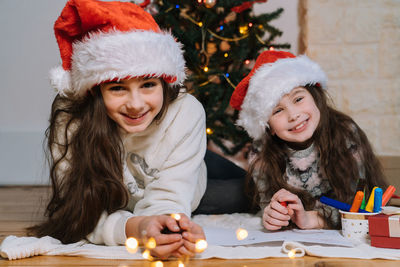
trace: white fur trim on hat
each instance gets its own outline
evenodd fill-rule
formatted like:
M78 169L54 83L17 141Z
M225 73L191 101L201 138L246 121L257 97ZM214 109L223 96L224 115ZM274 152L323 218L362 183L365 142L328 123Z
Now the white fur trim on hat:
M69 71L65 71L62 67L63 66L59 66L52 68L50 71L50 80L51 86L57 90L59 94L60 94L65 96L65 92L66 92L71 90L71 82L70 75Z
M185 78L185 62L183 56L182 45L174 39L170 33L166 32L140 31L123 32L116 30L106 33L100 32L91 34L82 40L74 43L71 65L71 70L64 73L58 68L52 70L50 74L51 83L60 93L68 91L77 96L81 96L94 86L102 82L129 77L136 77L145 76L160 77L164 76L176 77L176 81L172 85L182 84Z
M269 127L268 122L274 108L279 102L282 97L296 87L319 83L322 88L326 89L327 78L324 72L318 64L312 61L306 56L299 56L295 58L286 58L280 59L273 63L268 63L261 66L254 74L250 80L248 90L242 104L237 124L245 128L249 135L256 140L261 138L265 132L266 127Z

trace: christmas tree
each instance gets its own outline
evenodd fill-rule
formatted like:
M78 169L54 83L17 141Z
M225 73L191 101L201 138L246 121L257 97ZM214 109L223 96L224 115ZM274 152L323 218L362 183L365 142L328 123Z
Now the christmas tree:
M250 140L246 132L235 124L238 113L229 106L230 97L235 87L250 71L258 55L262 50L274 48L278 49L285 48L290 48L290 44L274 44L274 39L282 34L280 30L270 25L271 21L279 17L283 11L282 7L271 13L255 16L253 12L253 5L257 2L266 2L267 0L252 1L234 0L156 0L151 3L147 0L142 3L153 16L162 29L170 29L175 37L184 45L186 65L189 71L189 75L185 85L188 89L203 105L206 112L207 133L208 139L218 145L226 155L233 155L243 148Z

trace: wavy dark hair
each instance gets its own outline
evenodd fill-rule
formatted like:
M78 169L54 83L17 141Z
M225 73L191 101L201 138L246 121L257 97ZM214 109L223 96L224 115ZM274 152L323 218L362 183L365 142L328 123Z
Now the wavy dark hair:
M355 193L353 184L357 183L360 177L358 164L353 151L348 148L348 143L355 144L359 156L365 172L365 182L370 192L374 186L386 187L387 185L380 162L375 155L366 135L362 129L347 115L331 107L331 102L325 90L318 86L305 85L305 88L312 96L320 112L320 121L313 135L313 141L320 154L320 170L321 174L328 179L334 194L339 201L351 203ZM263 143L262 149L257 155L249 170L248 183L255 177L265 184L266 191L260 193L257 188L251 190L258 192L254 194L253 205L259 200L259 194L274 193L283 188L299 196L306 210L312 210L315 206L316 200L307 191L290 186L285 180L286 162L285 158L288 153L288 147L284 141L275 135L272 135L270 129L267 127Z
M129 198L128 192L123 182L123 156L124 150L118 124L111 119L107 114L100 88L96 86L84 97L79 99L58 95L54 99L52 106L49 126L46 131L47 149L46 153L50 169L50 176L52 195L45 211L46 221L27 229L29 234L40 237L48 235L58 239L63 243L69 243L76 242L84 238L94 230L103 211L110 213L123 208L127 205ZM154 120L160 120L167 110L170 103L176 99L179 93L179 87L170 87L161 79L163 88L163 107Z

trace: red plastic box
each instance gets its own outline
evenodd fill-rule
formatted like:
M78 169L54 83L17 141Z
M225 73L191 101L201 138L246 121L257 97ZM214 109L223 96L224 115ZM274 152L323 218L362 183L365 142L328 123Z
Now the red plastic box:
M369 233L371 240L371 246L377 247L388 248L393 248L400 249L400 215L392 215L379 214L368 217L369 229Z

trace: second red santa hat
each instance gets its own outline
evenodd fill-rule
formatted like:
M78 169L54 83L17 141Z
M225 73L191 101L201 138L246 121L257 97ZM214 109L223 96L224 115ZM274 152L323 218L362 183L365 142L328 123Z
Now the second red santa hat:
M253 139L260 139L265 132L265 128L269 127L268 122L273 109L279 102L282 97L296 87L309 85L319 84L322 88L326 89L327 78L324 72L319 65L304 55L296 57L291 53L283 51L266 50L259 55L252 70L236 87L230 99L230 103L233 108L240 110L237 125L242 126Z

